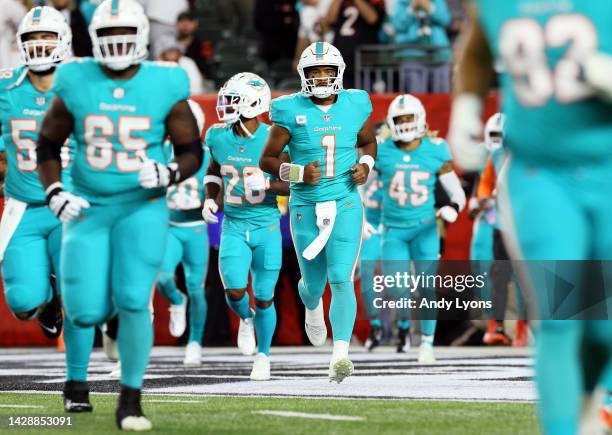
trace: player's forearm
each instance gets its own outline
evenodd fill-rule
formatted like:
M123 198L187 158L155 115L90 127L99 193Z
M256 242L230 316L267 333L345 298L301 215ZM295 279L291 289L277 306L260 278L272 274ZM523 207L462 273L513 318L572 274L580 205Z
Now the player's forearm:
M42 184L45 190L54 183L61 182L61 163L55 160L49 160L38 164L37 170Z
M205 184L206 198L209 199L215 199L218 197L220 190L221 186L216 181L211 181L212 178L219 178L213 175L213 176L206 175L205 180Z
M279 157L272 156L263 154L260 159L259 164L260 168L265 172L278 178L281 164L283 163Z
M61 182L61 150L62 142L51 140L49 139L41 133L38 138L37 145L37 170L42 184L45 190L51 185L58 182Z
M337 20L339 13L342 0L334 0L330 6L328 10L327 14L321 24L326 26L330 26L334 24Z
M290 190L289 183L281 180L271 180L270 183L269 191L278 195L285 196L289 195L290 194Z
M355 5L358 10L360 14L367 23L371 25L375 24L379 20L379 16L377 10L369 4L368 0L355 0Z

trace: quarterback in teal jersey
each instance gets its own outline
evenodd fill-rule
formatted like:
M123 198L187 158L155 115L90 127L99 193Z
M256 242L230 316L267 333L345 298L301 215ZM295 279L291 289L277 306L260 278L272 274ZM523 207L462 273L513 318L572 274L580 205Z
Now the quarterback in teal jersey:
M62 292L60 268L61 223L46 205L44 189L36 171L37 159L36 142L41 122L54 94L51 89L57 65L71 54L71 31L60 12L48 7L37 7L28 12L18 29L17 38L24 66L11 70L2 70L0 82L0 121L7 159L8 171L4 188L6 199L0 230L0 247L6 303L18 319L27 320L37 317L45 335L52 338L61 335L62 319L59 297ZM93 345L94 331L92 327L79 328L68 314L63 321L67 368L64 396L65 410L69 412L91 411L86 383L88 359ZM62 146L62 179L69 190L69 176L66 169L71 161L68 146ZM54 295L49 279L54 274L57 291Z
M238 345L245 356L255 353L255 334L257 338L257 350L250 378L254 380L270 380L270 348L276 325L276 309L274 303L274 291L282 261L282 241L279 222L280 216L276 198L277 194L288 194L288 183L272 178L257 166L271 126L259 122L257 117L267 112L270 104L270 90L263 78L251 73L239 73L228 80L220 90L218 96L217 111L219 119L225 123L214 125L207 131L205 141L210 150L211 159L206 178L206 200L202 209L205 221L214 223L218 221L214 213L219 208L215 201L222 185L224 189L224 215L219 256L219 269L229 306L240 318ZM251 311L247 289L249 270L251 271L255 306L255 313Z
M197 173L179 184L170 186L167 191L167 201L170 212L170 226L165 254L157 280L158 287L162 293L170 302L170 333L175 337L180 337L186 329L186 316L187 302L189 302L189 337L183 361L185 365L200 365L202 340L207 312L207 306L204 289L208 264L208 242L207 227L201 216L202 203L205 198L204 191L204 174L209 162L208 151L205 147L203 163ZM180 262L183 267L188 298L177 289L175 282L175 271ZM203 133L205 118L201 108L194 100L187 100L198 123L199 131Z
M437 261L441 252L435 214L450 223L454 222L465 205L466 199L459 180L453 169L450 152L446 143L443 139L427 135L426 113L422 103L414 96L406 94L397 96L391 103L388 110L387 120L392 136L379 146L376 168L383 185L382 214L383 235L382 246L383 274L388 275L409 272L410 261L414 260L417 275L426 271L426 260ZM421 343L419 351L419 361L425 363L434 362L433 345L436 323L434 310L425 314L421 320ZM399 311L397 352L405 352L410 344L408 309ZM449 196L451 203L435 211L435 189L437 179ZM394 298L409 297L409 288L390 289ZM420 288L421 297L435 300L435 289Z
M475 169L481 164L484 153L475 141L481 129L482 98L487 92L494 65L502 66L502 109L506 116L504 143L511 157L499 192L501 217L510 254L516 260L527 260L522 286L533 293L540 305L541 315L536 338L536 380L542 429L545 434L574 434L578 432L584 397L590 397L612 353L612 322L601 320L551 320L551 313L546 311L547 286L532 269L535 260L610 260L612 256L612 228L609 223L612 207L609 196L612 185L612 149L609 144L612 133L612 83L608 77L612 67L612 3L595 0L567 1L516 0L500 2L475 1L471 9L472 18L458 70L456 96L453 102L449 139L456 162L465 169ZM586 282L586 277L577 275L563 277L573 282ZM558 273L571 273L568 267Z
M302 52L297 68L302 82L302 92L274 99L271 106L271 119L273 124L260 164L263 170L290 182L291 192L290 202L292 234L302 274L298 287L301 299L306 307L305 328L311 343L316 346L324 345L327 335L321 297L329 279L332 295L329 317L332 328L334 345L329 370L329 380L338 383L353 373L353 365L347 354L356 316L356 300L353 280L361 246L363 219L363 207L356 187L365 183L373 166L376 153L376 139L368 121L372 110L370 99L365 90L343 90L342 81L345 65L342 55L332 44L316 41ZM279 157L288 144L291 163L283 163ZM358 148L363 155L358 158Z
M43 121L38 140L38 169L50 209L64 222L60 266L64 308L68 316L79 326L100 325L117 312L119 317L117 340L121 363L121 391L116 412L117 426L124 430L150 430L153 424L142 413L140 392L153 341L153 333L149 303L152 287L162 262L167 240L168 211L165 199L166 187L191 177L202 165L203 151L197 124L187 102L189 85L186 73L178 65L146 62L149 22L141 6L132 0L105 0L96 8L90 28L94 57L67 63L58 68L54 86L55 96ZM60 180L59 148L70 134L74 135L77 147L71 171L73 189L69 194ZM174 150L174 160L165 165L163 143L168 134Z

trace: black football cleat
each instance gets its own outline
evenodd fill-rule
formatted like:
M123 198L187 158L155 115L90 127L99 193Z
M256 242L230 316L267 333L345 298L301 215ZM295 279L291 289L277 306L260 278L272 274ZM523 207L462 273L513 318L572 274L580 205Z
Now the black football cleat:
M121 430L130 431L148 431L152 429L152 423L144 415L141 406L141 393L140 389L135 389L122 385L117 407L116 412L116 421L117 425Z
M63 323L63 319L60 300L58 295L54 293L54 297L51 300L40 313L37 318L40 326L46 337L54 339L59 337L62 331Z
M379 346L382 340L382 336L383 332L381 326L371 326L368 338L366 339L365 346L368 351L372 351Z
M410 347L410 330L409 328L405 329L401 328L398 328L397 351L397 353L403 353L407 352Z
M63 393L64 407L65 412L73 413L92 412L93 408L89 400L89 391L87 382L79 381L67 381L64 385Z

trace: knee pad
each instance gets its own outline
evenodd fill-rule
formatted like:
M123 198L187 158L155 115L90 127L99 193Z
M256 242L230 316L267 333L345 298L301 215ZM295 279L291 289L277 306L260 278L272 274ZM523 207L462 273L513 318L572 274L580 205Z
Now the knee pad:
M106 313L90 311L89 312L77 313L69 313L72 315L69 316L73 324L79 327L87 327L99 325L104 324L113 313Z
M270 307L274 302L274 300L273 299L267 300L261 300L257 298L255 298L255 304L257 308L264 309Z
M138 289L130 288L120 288L113 292L113 299L118 310L138 311L149 310L149 306L151 294L149 290L143 291L142 287Z
M353 264L337 264L335 265L331 265L331 267L328 267L328 275L330 284L337 283L348 282L352 280L352 276Z
M225 290L226 294L226 295L230 300L234 301L238 301L242 299L246 293L246 289L236 289L232 290Z
M170 285L174 284L174 273L163 272L158 275L157 280L159 286L166 287Z

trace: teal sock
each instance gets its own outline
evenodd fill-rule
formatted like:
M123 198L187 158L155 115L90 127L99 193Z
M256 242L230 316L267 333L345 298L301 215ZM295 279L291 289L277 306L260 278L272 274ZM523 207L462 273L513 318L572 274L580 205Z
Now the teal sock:
M199 287L194 291L188 292L189 300L189 325L190 329L189 334L189 342L197 341L201 346L207 314L207 302L204 293L204 288Z
M435 336L431 335L422 334L421 339L421 344L430 345L428 346L433 346L434 341L434 337Z
M577 434L578 430L583 392L582 376L579 357L580 353L581 330L580 321L563 320L557 321L541 321L539 333L536 340L536 383L540 399L538 403L543 430L543 434Z
M87 381L87 370L90 357L93 348L95 331L95 327L79 327L73 324L68 317L64 316L64 340L66 352L65 356L66 360L66 381Z
M429 319L425 320L421 320L420 322L422 335L432 336L435 335L437 320L433 319Z
M173 274L165 273L160 273L157 280L158 287L164 296L169 300L172 305L178 305L182 303L183 299L180 291L176 287Z
M408 329L410 328L410 324L409 320L399 320L398 323L398 328L403 329Z
M350 342L352 335L356 314L357 306L353 282L342 282L340 283L330 283L332 297L329 312L329 318L332 329L333 337L333 341L341 340Z
M257 338L258 352L269 355L272 340L276 326L277 316L274 303L272 303L268 308L260 308L256 306L256 313L254 319L254 325Z
M153 329L151 321L151 315L148 309L138 311L134 311L119 309L118 346L121 364L121 385L137 389L141 389L145 372L147 367L153 342Z
M228 294L226 292L226 300L231 309L242 319L252 318L252 312L249 305L249 294L245 292L244 296L240 300L234 301L230 299Z
M380 328L382 327L382 323L381 320L377 319L374 319L370 320L370 326L372 327L376 327Z
M310 310L314 310L318 306L320 299L320 295L316 296L309 293L305 286L303 282L303 278L298 281L298 291L301 299L305 306Z

